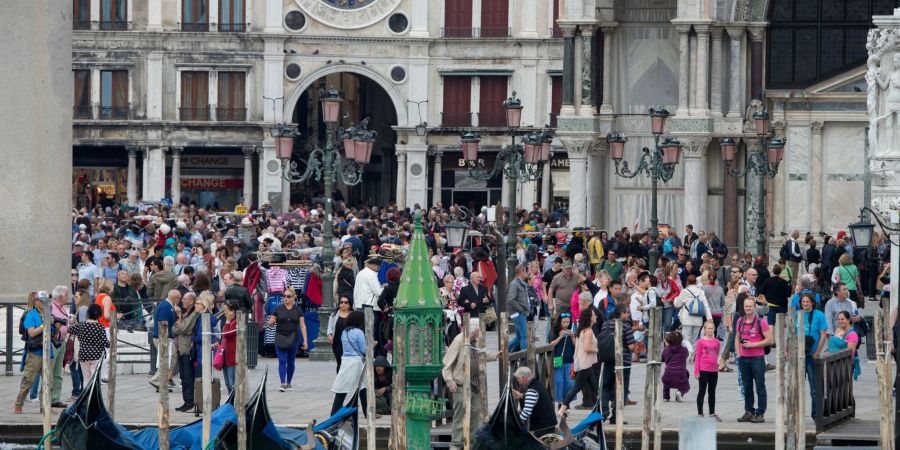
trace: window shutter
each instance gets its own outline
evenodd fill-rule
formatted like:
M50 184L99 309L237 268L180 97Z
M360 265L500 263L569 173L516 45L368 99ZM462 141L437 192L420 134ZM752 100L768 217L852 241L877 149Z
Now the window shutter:
M442 125L447 126L460 126L465 127L471 125L471 78L464 76L445 76L443 79L444 88Z
M482 0L481 23L481 36L486 37L504 37L508 36L508 23L509 7L508 0Z

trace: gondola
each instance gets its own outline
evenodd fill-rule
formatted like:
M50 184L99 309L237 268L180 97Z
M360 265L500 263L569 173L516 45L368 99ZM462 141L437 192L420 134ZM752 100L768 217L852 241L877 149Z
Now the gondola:
M536 436L519 420L520 409L518 403L511 395L511 387L508 382L488 422L476 432L473 450L496 450L514 448L524 450L607 450L606 444L602 429L603 414L599 412L599 403L595 404L594 410L574 428L570 430L564 417L559 422L559 432L543 436Z
M331 417L311 429L299 430L276 426L269 413L266 402L265 387L268 375L264 375L260 385L245 405L245 413L247 417L247 448L266 450L312 450L359 450L357 407L344 407ZM62 413L55 429L55 440L63 450L91 450L98 448L117 450L159 450L158 428L152 427L131 431L114 421L109 415L103 402L99 371L91 379L79 398ZM237 448L237 417L234 405L234 395L211 414L211 442L207 449L220 450L232 450ZM172 428L169 434L171 450L207 450L202 448L202 419L186 425Z

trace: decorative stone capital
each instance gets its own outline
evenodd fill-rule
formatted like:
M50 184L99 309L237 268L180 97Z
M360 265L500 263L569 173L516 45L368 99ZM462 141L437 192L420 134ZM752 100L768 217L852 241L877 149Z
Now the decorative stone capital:
M783 140L786 138L786 123L782 121L772 121L771 126L773 131L774 137Z
M751 40L757 42L762 42L765 34L765 26L751 26L747 28Z
M576 137L559 137L570 159L586 159L588 153L595 143L594 139L580 136Z
M126 146L126 150L129 158L135 158L137 157L137 153L141 151L141 148L138 146Z
M676 24L676 29L678 33L683 34L687 34L689 33L691 29L691 25L689 24Z
M711 27L710 31L711 37L713 41L719 41L723 39L723 36L725 29L724 27L714 26L715 27Z
M746 33L746 27L730 26L729 27L725 27L725 29L732 40L738 40L743 38L745 31Z
M443 150L439 148L433 148L428 151L429 154L435 158L439 160L443 155Z
M890 223L889 212L893 210L900 210L900 195L875 195L872 200L872 208L880 214L883 222Z
M242 150L244 154L245 159L251 159L256 152L258 151L256 147L243 147Z
M603 34L607 37L613 35L618 27L618 23L612 24L606 23L608 24L602 24L600 28Z
M707 150L711 140L711 138L702 137L681 139L682 146L682 152L685 158L695 159L694 158L700 159L705 158Z
M595 28L595 26L583 25L582 25L578 28L580 29L580 33L583 38L588 38L593 36Z
M183 147L169 147L169 151L171 152L173 158L180 158L181 155L183 151Z
M822 135L823 131L824 123L820 121L813 121L815 122L810 122L809 126L813 135Z
M708 24L694 24L693 26L698 36L707 35L709 35L711 31L711 26Z

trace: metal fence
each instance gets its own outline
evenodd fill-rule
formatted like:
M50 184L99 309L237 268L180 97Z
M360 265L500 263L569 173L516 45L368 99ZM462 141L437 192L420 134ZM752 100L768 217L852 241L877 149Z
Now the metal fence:
M853 396L853 351L848 349L832 354L828 354L818 359L814 359L814 381L816 393L815 410L816 414L815 421L817 433L821 433L828 427L836 423L849 418L855 417L855 402Z

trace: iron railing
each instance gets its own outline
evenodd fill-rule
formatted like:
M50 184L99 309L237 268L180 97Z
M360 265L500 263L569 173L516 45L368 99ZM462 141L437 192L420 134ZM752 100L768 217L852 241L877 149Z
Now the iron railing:
M77 106L73 106L73 118L78 119L93 119L92 111L92 107L89 105L79 105Z
M186 32L208 32L210 28L208 23L181 23L181 31Z
M220 23L216 26L219 32L244 32L248 29L248 24L242 23Z
M853 395L853 362L854 358L852 349L846 349L833 354L828 354L813 361L814 381L816 394L815 405L815 415L816 433L821 433L828 427L836 423L855 416L855 403Z
M104 120L117 119L128 119L130 115L130 108L129 104L124 106L101 106L99 109L99 118Z
M472 127L472 112L441 112L442 120L442 127Z
M124 21L102 21L98 23L101 30L128 30L128 22Z
M181 121L206 121L210 120L210 108L206 107L195 108L193 107L179 107L180 117Z
M470 38L476 36L476 28L472 27L442 27L442 37L447 38Z
M238 108L216 107L216 119L219 121L246 121L246 108Z
M511 36L511 28L507 27L482 27L478 29L480 37L491 38L505 38Z
M89 20L74 20L73 23L73 30L90 30L91 28L91 21Z

